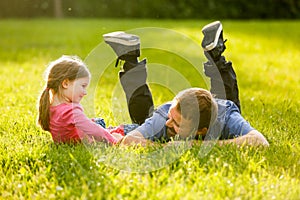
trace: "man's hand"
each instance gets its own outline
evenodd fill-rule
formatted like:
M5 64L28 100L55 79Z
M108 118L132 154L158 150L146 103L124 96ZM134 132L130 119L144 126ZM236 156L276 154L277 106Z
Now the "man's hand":
M135 145L139 144L143 146L145 146L150 143L152 142L144 138L144 136L138 131L134 130L129 133L129 134L124 137L121 143L121 144L126 145Z
M118 133L111 133L111 135L113 135L118 141L119 143L120 141L121 140L125 137Z

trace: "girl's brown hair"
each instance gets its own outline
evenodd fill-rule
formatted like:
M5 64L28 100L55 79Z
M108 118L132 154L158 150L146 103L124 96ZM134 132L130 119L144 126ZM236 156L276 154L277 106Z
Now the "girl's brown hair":
M79 58L75 56L67 56L65 55L50 63L48 67L48 72L46 76L47 83L45 88L42 93L39 99L39 110L38 123L42 128L43 130L50 131L50 126L49 128L50 120L50 93L55 94L61 95L62 81L67 80L72 81L76 79L86 77L90 77L90 73L83 61Z

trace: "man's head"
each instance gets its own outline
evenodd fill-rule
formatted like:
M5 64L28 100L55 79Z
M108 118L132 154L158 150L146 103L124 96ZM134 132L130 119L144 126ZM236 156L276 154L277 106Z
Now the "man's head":
M166 125L169 129L169 135L173 135L178 134L182 138L186 138L190 136L201 135L205 135L210 125L216 120L217 116L217 105L211 93L205 89L199 88L189 88L178 93L174 99L169 111L168 115L169 119L167 120Z

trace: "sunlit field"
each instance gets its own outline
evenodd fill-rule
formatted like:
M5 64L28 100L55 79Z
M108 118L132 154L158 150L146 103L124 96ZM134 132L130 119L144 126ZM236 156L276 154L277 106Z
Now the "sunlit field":
M119 67L115 68L115 57L110 48L103 43L102 34L121 30L140 34L142 51L141 59L147 58L148 64L149 82L156 106L172 99L177 91L187 87L203 87L209 89L209 85L203 73L202 63L206 61L200 46L202 38L201 27L212 21L190 20L185 21L125 19L121 20L99 19L75 19L61 20L38 19L34 20L0 20L0 79L1 83L0 120L0 199L300 199L300 130L299 125L300 113L300 76L299 21L222 21L227 48L224 54L233 64L237 74L243 116L257 129L264 134L270 144L269 149L259 148L228 146L215 146L206 154L200 154L201 143L189 148L170 150L164 155L156 153L155 147L138 148L113 147L102 144L92 146L80 145L54 145L50 133L42 131L36 124L37 112L37 98L45 86L44 73L49 62L63 55L77 55L86 61L92 72L93 80L88 95L83 103L85 110L90 117L103 117L108 125L115 125L130 122L123 93L118 81L118 73Z

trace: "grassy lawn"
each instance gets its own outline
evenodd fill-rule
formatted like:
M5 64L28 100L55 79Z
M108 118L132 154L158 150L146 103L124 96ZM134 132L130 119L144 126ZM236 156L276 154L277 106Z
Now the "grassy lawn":
M37 108L37 99L44 86L43 75L48 63L64 54L78 55L88 63L94 77L88 97L84 103L87 113L105 118L107 124L114 125L124 122L129 122L124 97L117 78L118 69L114 67L114 56L110 49L102 43L102 34L113 31L122 30L140 34L143 48L141 58L147 57L150 83L156 106L171 99L176 91L187 86L195 86L208 87L201 66L205 59L199 45L202 39L201 28L210 21L201 21L115 20L77 19L61 20L40 19L36 20L0 20L0 79L1 83L0 120L0 199L300 199L300 130L299 125L300 113L300 68L299 29L300 21L223 21L224 35L228 40L225 55L228 60L232 61L237 74L243 114L246 119L268 139L271 146L267 149L229 146L221 147L215 146L205 156L198 154L202 144L180 151L180 155L171 150L164 154L157 153L153 148L136 149L132 147L121 149L100 144L95 146L76 145L54 145L50 134L36 126ZM176 84L177 76L181 81ZM170 81L161 83L162 79Z

